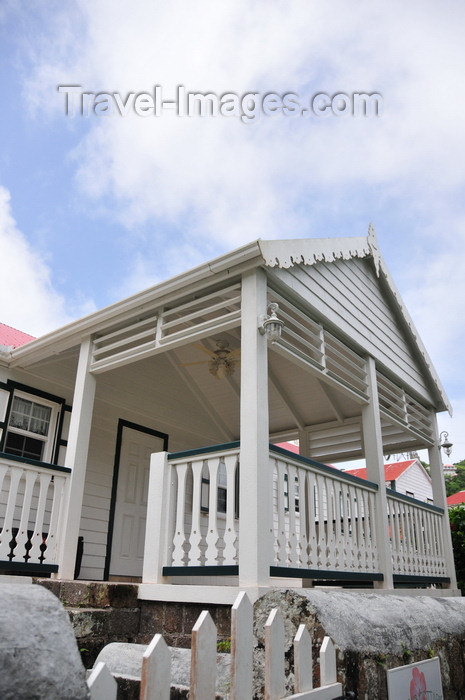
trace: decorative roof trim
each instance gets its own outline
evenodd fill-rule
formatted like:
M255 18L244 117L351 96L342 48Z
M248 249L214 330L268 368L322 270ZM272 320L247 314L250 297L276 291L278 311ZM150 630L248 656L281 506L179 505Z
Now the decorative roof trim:
M353 258L363 258L371 256L379 261L380 256L377 248L376 239L373 226L372 233L370 237L338 238L312 239L260 240L258 242L265 266L270 267L289 268L299 264L312 265L321 262L333 262L337 260L349 260Z

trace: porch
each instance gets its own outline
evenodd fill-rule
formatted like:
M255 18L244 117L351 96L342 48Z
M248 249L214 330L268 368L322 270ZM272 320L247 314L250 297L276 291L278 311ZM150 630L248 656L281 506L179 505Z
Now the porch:
M267 469L272 518L269 526L268 551L260 553L268 562L268 586L291 587L326 585L385 588L385 580L392 577L393 588L405 587L447 589L450 583L442 526L444 509L386 489L386 519L388 539L384 540L375 518L377 484L349 475L335 468L270 445ZM154 584L238 586L240 579L240 561L247 556L248 539L247 534L254 525L256 514L243 512L240 506L240 443L229 444L172 454L162 453L152 455L151 465L143 580L140 590L141 597L155 594ZM385 571L381 563L387 550Z
M442 525L444 509L386 489L388 541L383 541L375 516L378 485L270 444L267 469L271 507L270 536L261 547L268 563L268 585L287 586L339 585L347 587L382 587L386 577L392 575L393 587L448 589L450 582ZM154 592L153 584L239 586L240 563L248 544L247 536L240 538L240 529L246 533L254 526L255 514L240 511L240 443L233 443L171 454L165 452L153 454L151 460L143 575L141 591L143 597ZM59 518L69 473L68 469L33 465L10 458L0 460L0 492L6 494L0 551L3 571L25 572L40 575L58 573L58 554L60 546ZM382 570L382 553L388 550L388 572Z
M253 597L273 586L363 585L390 592L400 586L447 595L457 595L436 418L436 412L449 409L448 401L378 254L373 231L367 239L278 242L258 242L120 303L5 355L1 365L0 402L3 434L0 445L0 567L28 571L37 567L62 580L74 579L78 538L85 537L81 580L139 579L142 599L232 603L240 589ZM427 449L432 485L432 506L385 489L383 456ZM47 435L18 414L21 406L49 407ZM40 446L40 461L12 454L19 437ZM366 462L366 482L330 466L357 460ZM264 328L276 310L283 332L269 337ZM299 440L301 457L272 445L288 440Z

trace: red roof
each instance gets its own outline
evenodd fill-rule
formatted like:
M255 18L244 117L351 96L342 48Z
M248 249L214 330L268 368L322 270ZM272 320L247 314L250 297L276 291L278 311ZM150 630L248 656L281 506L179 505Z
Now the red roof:
M299 454L299 446L289 442L285 442L281 443L277 443L276 446L287 450L296 454Z
M15 348L28 342L35 339L34 337L0 322L0 345L11 347Z
M418 460L412 459L407 461L393 463L384 465L385 477L385 481L394 481L398 479L411 465ZM367 479L366 472L366 468L357 468L359 469L345 470L345 473L353 475L363 479Z
M459 505L463 503L465 504L465 491L462 490L448 497L447 498L447 504L448 506Z

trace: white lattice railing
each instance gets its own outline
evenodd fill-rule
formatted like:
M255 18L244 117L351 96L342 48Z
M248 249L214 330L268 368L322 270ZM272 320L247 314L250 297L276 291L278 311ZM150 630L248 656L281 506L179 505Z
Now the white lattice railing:
M393 569L394 575L412 576L443 577L448 575L446 562L445 549L442 527L442 510L433 506L419 503L388 490L388 524L391 546Z
M305 460L297 460L278 448L271 448L270 456L274 475L274 566L307 569L318 572L377 573L379 569L376 532L374 514L376 486L345 474L335 469Z
M58 536L59 520L65 486L70 470L49 465L34 465L7 458L0 458L0 566L21 569L26 564L47 567L51 565L56 566L57 562L59 540Z

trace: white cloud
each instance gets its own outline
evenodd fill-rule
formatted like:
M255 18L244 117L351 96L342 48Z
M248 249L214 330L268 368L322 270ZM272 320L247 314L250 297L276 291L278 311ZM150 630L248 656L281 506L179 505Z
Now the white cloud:
M65 299L55 290L51 281L50 268L42 256L31 247L26 238L18 228L12 214L9 191L0 185L0 246L4 263L2 267L2 293L0 297L0 320L4 323L35 336L41 335L57 328L72 320L66 308ZM83 303L79 311L91 310L89 303Z
M460 89L465 71L463 36L465 6L456 0L360 1L355 9L347 0L261 3L253 0L174 0L169 3L149 3L138 0L77 0L66 3L36 3L24 37L24 53L30 62L23 92L37 121L42 115L76 134L72 159L81 206L109 214L127 228L125 277L118 276L117 298L254 238L364 234L371 218L379 231L381 249L454 405L464 394L460 348L465 337L462 304L465 293L461 264L465 241L463 201L465 145L465 92ZM235 118L182 118L167 114L159 118L65 118L64 97L55 91L58 84L79 84L90 91L148 91L161 84L167 98L180 83L193 92L294 92L307 99L318 92L378 92L383 95L384 113L380 119L262 117L257 124L245 125ZM23 2L24 18L28 17L29 5Z

